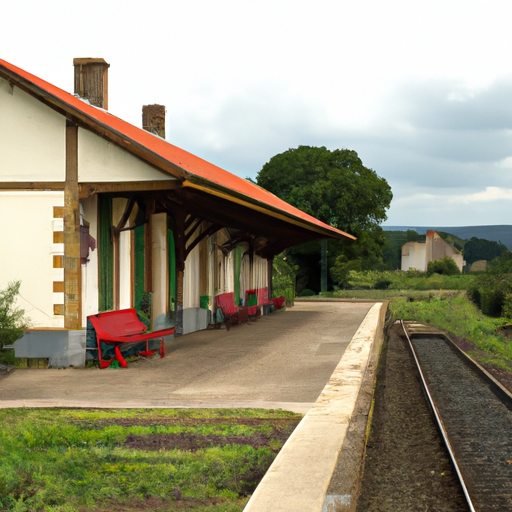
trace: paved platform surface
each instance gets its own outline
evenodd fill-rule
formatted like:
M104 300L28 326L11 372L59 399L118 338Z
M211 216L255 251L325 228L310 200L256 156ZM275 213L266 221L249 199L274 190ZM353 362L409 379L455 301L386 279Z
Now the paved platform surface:
M372 305L371 303L323 302L297 302L293 308L266 316L251 324L235 326L228 331L224 329L203 331L176 338L164 359L152 359L130 364L127 369L108 370L86 369L36 369L16 370L0 380L0 408L15 407L112 407L116 408L139 407L248 407L279 408L305 413L312 407L336 368L346 349Z

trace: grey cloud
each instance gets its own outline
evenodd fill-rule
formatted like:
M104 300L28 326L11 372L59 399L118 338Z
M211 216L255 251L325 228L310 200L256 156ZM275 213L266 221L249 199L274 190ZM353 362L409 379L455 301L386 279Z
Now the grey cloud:
M395 199L390 210L388 223L400 224L399 219L415 219L415 223L443 225L449 218L452 225L469 223L496 223L507 201L498 201L494 204L478 204L471 206L471 222L466 206L447 202L451 194L480 192L489 186L512 188L512 169L499 166L498 162L512 154L511 133L507 127L507 108L494 123L492 118L510 84L504 83L481 93L483 98L474 97L456 105L447 100L451 84L438 84L431 93L426 85L410 86L390 101L384 115L364 132L345 126L332 126L323 108L300 98L291 98L277 89L254 90L228 99L219 105L215 115L206 118L199 113L187 118L169 108L173 121L169 136L172 142L240 176L254 178L263 165L276 154L301 145L325 146L331 149L346 147L357 151L364 164L373 169L391 184ZM418 193L427 193L438 198L426 204L409 204L404 199ZM486 112L479 124L479 112Z
M410 121L413 126L420 128L439 130L512 130L512 104L510 100L512 93L512 79L503 79L493 83L486 89L474 91L469 91L459 83L447 81L426 81L419 84L411 84L399 90L395 97L403 116Z

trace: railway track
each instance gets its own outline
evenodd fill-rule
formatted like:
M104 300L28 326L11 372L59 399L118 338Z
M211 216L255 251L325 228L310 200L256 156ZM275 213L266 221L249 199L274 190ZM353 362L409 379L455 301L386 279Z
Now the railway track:
M458 475L470 510L480 512L494 511L499 512L512 511L512 395L450 342L441 332L420 324L402 322L402 326L410 345L421 376L425 392Z

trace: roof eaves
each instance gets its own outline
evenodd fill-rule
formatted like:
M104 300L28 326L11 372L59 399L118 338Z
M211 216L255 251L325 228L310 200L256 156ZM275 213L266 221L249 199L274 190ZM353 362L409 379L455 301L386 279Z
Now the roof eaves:
M222 187L215 183L204 180L192 174L190 178L185 181L182 186L196 189L233 201L252 209L292 223L298 226L309 229L328 236L342 239L347 238L351 240L356 240L356 237L326 224L322 223L313 217L316 222L309 222L279 208L237 192L227 187ZM204 186L206 181L208 186Z
M165 172L175 177L185 180L194 188L199 188L206 192L221 196L228 200L244 204L250 208L270 214L275 217L281 218L300 226L313 230L324 235L339 238L357 239L351 235L326 224L308 215L311 221L303 217L307 215L286 203L287 209L297 210L298 215L265 201L257 199L247 194L215 182L182 167L121 130L116 129L113 124L120 123L136 130L136 134L147 136L153 135L123 121L103 109L94 106L77 96L55 88L59 92L69 96L69 100L61 98L0 63L0 76L5 76L8 81L15 84L30 94L43 99L45 103L51 105L110 140L116 143ZM282 203L279 198L258 186L251 183L266 195ZM168 142L158 137L158 143L171 146ZM70 102L81 102L75 106ZM231 178L238 178L232 174ZM88 109L93 109L89 114ZM100 119L105 116L105 120Z

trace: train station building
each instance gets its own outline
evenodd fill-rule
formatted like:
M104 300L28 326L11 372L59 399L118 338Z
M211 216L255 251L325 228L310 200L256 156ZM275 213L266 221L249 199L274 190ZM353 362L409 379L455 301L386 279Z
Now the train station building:
M19 305L30 317L32 357L47 357L54 366L83 365L87 317L98 312L131 308L149 313L153 331L173 324L178 335L204 329L212 321L218 296L226 293L236 307L243 305L249 291L259 291L259 297L272 295L272 259L287 247L318 238L355 239L350 235L311 217L258 186L165 141L165 108L154 104L144 107L142 129L108 113L108 63L99 58L74 59L74 94L65 91L5 61L0 60L0 231L1 243L0 290L13 281L21 281Z

